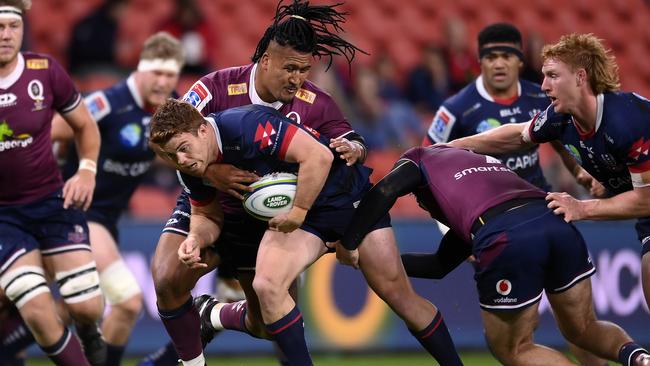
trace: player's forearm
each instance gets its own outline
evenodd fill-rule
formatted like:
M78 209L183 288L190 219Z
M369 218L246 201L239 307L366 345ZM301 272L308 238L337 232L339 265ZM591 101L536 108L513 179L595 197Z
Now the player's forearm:
M89 120L74 132L74 137L80 159L87 159L97 162L99 151L101 143L101 139L98 127L92 120Z
M640 190L650 190L650 186L646 188L636 189L622 193L610 198L604 199L595 199L582 201L585 215L584 220L622 220L650 216L650 201L649 194L645 192L640 192Z
M320 149L307 159L299 163L299 167L297 183L297 189L294 201L294 206L300 208L308 210L312 205L321 191L327 178L333 159L333 155L327 150Z
M478 134L457 139L447 143L452 146L471 150L477 153L486 154L501 154L521 150L534 144L524 142L522 138L522 131L525 124L507 124L497 128Z
M213 243L218 239L221 230L216 220L202 215L193 213L190 219L190 230L188 236L192 236L195 237L201 248L207 247Z

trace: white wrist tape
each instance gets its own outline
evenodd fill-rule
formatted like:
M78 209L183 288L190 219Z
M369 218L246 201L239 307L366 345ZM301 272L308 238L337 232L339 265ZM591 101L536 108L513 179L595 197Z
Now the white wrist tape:
M94 160L84 158L79 161L79 165L78 170L88 170L95 174L97 173L97 164Z

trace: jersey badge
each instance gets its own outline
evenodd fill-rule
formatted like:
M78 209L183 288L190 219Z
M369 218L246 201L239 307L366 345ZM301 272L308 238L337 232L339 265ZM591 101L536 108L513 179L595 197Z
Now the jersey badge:
M451 128L455 122L456 118L445 106L441 106L438 110L430 127L428 133L434 142L446 142L448 138L451 131Z
M228 90L228 95L230 96L247 94L248 92L246 83L241 83L239 84L229 84L227 88Z
M315 100L316 96L317 95L313 92L312 92L302 88L297 91L295 97L306 102L310 104L313 104Z
M185 95L182 100L194 106L200 112L207 104L212 99L212 95L209 91L207 87L199 79Z
M268 120L265 125L259 124L256 131L255 136L254 142L259 144L260 151L264 149L271 146L274 142L272 139L274 135L277 135L275 130Z
M497 119L493 118L488 118L488 119L481 121L478 125L475 132L480 133L500 126L501 124Z
M92 94L85 98L85 102L91 114L96 121L99 121L106 116L111 112L111 106L107 98L103 92L97 92Z
M141 139L141 135L142 131L141 127L136 123L132 123L123 127L120 131L120 140L122 144L127 147L133 147L137 146Z
M42 83L40 80L34 79L28 83L27 91L29 96L34 102L34 106L31 111L39 111L45 108L43 103L44 99L44 88Z
M647 156L650 149L650 140L646 140L642 137L633 143L628 153L629 158L634 160L638 160L642 155Z
M48 59L43 58L41 59L29 59L26 61L26 65L27 69L32 69L36 70L43 69L48 69L49 67L49 63Z

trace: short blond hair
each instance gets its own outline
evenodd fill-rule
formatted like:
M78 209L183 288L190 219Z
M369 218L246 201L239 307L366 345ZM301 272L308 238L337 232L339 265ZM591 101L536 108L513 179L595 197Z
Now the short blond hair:
M573 33L571 34L562 36L556 44L544 46L542 50L542 59L545 61L549 59L555 59L564 62L574 71L580 68L584 68L587 74L590 86L592 90L596 95L604 92L619 90L620 86L618 67L616 60L610 49L606 49L601 40L592 34L581 34Z
M181 67L185 61L184 53L180 41L167 32L157 32L146 40L140 55L140 60L165 59L172 59L177 61Z

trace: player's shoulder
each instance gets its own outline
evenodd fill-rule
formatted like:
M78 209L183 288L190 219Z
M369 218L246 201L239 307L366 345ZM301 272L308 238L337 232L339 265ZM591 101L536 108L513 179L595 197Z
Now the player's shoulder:
M51 56L47 54L31 52L22 52L23 57L25 61L25 68L28 70L48 70L54 65L58 65L58 62Z
M314 83L308 80L306 80L296 94L295 99L301 103L305 103L310 105L319 106L324 106L330 103L334 103L331 95L319 87Z
M463 109L472 105L479 101L480 97L474 81L468 84L455 94L449 97L444 101L442 105L452 112L457 112L463 110Z
M226 68L214 71L201 79L207 81L212 92L217 92L231 96L235 95L246 94L248 93L248 86L250 74L253 67L253 64Z
M604 116L607 120L607 128L621 130L621 134L627 134L631 136L637 135L650 136L650 128L648 128L650 124L650 100L640 94L629 92L607 92L603 94L603 110Z

